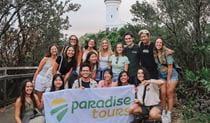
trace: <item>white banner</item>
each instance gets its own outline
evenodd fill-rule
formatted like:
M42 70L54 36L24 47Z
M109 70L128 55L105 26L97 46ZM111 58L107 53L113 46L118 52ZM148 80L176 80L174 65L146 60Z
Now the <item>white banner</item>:
M78 89L66 89L61 91L55 92L48 92L44 93L44 107L45 113L46 123L130 123L131 120L132 122L133 117L128 114L128 108L132 103L134 99L134 87L132 86L123 86L121 87L107 88L85 89L84 90Z

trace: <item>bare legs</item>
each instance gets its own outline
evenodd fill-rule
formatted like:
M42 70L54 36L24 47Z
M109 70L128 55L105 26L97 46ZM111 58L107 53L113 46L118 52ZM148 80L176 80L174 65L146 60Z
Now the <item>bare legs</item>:
M153 107L149 112L149 119L152 120L160 120L161 116L161 112L159 108L155 107ZM128 110L130 114L133 114L138 115L142 114L142 108L139 104L135 103L128 109L130 110Z
M172 112L173 111L174 101L175 92L176 86L178 81L176 80L169 80L171 81L167 82L162 85L161 85L160 89L161 87L161 102L163 109L163 110L167 110L168 107L168 111Z
M166 82L160 86L161 94L161 103L164 111L165 109L166 111L166 95L167 97L166 93L166 89L167 85Z
M172 112L173 110L174 102L174 98L176 86L178 81L176 80L172 80L169 82L167 82L167 90L166 94L167 92L168 106L168 111Z

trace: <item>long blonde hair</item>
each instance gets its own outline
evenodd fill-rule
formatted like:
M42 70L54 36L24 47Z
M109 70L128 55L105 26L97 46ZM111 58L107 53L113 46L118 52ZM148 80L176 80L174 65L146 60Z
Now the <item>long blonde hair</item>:
M113 53L112 50L111 44L109 40L107 39L103 39L100 43L99 51L99 55L103 50L102 45L103 41L107 41L108 45L108 50L109 54L112 54Z

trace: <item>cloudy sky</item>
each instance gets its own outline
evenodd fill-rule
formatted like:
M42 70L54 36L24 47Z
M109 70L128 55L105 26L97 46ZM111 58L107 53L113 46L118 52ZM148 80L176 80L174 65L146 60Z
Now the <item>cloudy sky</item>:
M63 33L67 33L68 35L75 34L79 36L83 35L86 33L95 33L101 30L104 30L105 26L106 12L106 7L104 3L104 0L73 0L73 2L81 4L81 8L76 12L69 13L70 21L72 27L68 30ZM119 9L120 13L120 17L122 21L127 22L131 22L132 15L131 14L129 10L130 10L132 4L133 4L137 1L135 0L122 0L122 2ZM142 0L137 0L140 1ZM153 1L155 0L151 0Z

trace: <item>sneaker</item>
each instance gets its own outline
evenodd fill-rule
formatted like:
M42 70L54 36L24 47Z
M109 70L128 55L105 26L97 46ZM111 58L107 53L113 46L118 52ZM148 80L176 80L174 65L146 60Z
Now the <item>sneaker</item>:
M171 112L168 111L166 115L169 123L171 123Z
M162 113L162 115L166 115L166 110L163 110Z
M166 113L162 113L161 119L162 121L162 123L169 123L168 117L167 117Z

